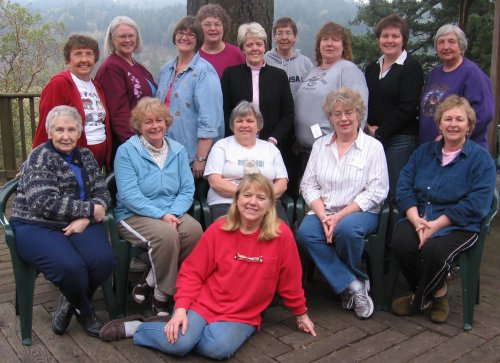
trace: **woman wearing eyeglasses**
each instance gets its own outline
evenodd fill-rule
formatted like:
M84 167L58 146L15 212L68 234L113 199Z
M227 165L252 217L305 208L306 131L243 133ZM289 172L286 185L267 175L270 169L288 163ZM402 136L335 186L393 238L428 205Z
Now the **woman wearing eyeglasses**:
M188 153L188 158L193 174L197 178L202 178L205 167L206 159L213 143L224 136L224 122L221 85L217 74L212 65L200 56L199 51L204 41L204 36L201 24L194 16L186 16L177 23L173 33L172 40L177 50L177 57L166 63L160 72L156 97L165 103L174 119L173 123L168 132L168 136L183 145Z
M336 294L341 294L343 309L354 310L358 318L367 319L373 314L374 306L369 294L370 286L367 274L360 267L366 236L377 230L380 209L387 195L389 186L386 160L382 144L375 139L366 135L360 126L366 109L361 94L356 91L343 87L328 94L323 109L334 132L320 138L313 144L312 151L301 184L301 192L311 211L306 215L297 232L297 242L306 250Z
M106 34L104 48L108 56L100 67L96 75L96 79L104 90L110 114L110 121L113 133L113 143L114 151L135 133L130 126L131 111L136 105L138 101L144 97L150 97L155 95L157 86L150 72L133 58L134 53L140 53L142 49L142 39L137 24L130 18L126 16L117 16L111 21Z
M301 284L302 272L296 245L291 230L276 218L274 189L272 185L263 174L250 174L243 178L239 185L227 217L218 220L209 227L191 254L183 263L178 276L174 315L167 324L158 322L144 323L133 318L110 321L101 331L101 339L111 341L133 336L135 344L150 347L172 355L184 356L191 351L213 359L226 359L232 356L249 337L260 328L262 319L261 314L271 302L276 292L296 317L298 329L315 336L314 324L307 315L306 302Z
M220 79L224 71L227 67L238 65L245 62L245 58L240 49L237 47L224 41L225 36L230 26L230 18L224 8L218 4L208 4L201 7L197 13L197 19L201 22L204 33L204 42L199 52L201 57L208 61L214 67L218 74Z

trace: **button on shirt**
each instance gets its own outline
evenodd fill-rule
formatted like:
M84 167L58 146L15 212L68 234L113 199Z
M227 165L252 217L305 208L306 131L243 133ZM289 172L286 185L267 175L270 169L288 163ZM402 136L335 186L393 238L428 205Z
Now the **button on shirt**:
M326 214L336 213L352 202L356 203L363 212L379 213L381 207L387 195L389 188L387 166L385 155L382 144L377 140L359 131L358 137L350 148L344 154L339 160L337 145L333 138L334 133L322 137L315 141L301 184L301 192L308 206L315 200L321 198L325 206ZM315 214L311 210L310 214Z

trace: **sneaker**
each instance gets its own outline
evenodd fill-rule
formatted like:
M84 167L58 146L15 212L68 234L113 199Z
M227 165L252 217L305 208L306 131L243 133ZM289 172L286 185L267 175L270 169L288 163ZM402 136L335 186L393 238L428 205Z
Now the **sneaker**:
M132 296L135 302L139 304L143 304L154 289L153 287L149 286L146 280L147 274L148 276L149 271L145 271L141 279L135 286L132 291Z
M413 311L413 294L410 295L398 298L393 301L391 305L392 311L395 315L400 316L407 316L412 315Z
M368 293L367 284L361 281L362 287L352 293L353 295L354 310L358 318L362 319L366 319L372 316L374 311L374 305L372 300Z
M342 305L343 309L348 310L352 310L353 308L354 296L348 288L341 293L341 297Z
M161 301L157 300L153 295L152 302L152 311L154 316L169 316L170 314L169 300L165 301Z

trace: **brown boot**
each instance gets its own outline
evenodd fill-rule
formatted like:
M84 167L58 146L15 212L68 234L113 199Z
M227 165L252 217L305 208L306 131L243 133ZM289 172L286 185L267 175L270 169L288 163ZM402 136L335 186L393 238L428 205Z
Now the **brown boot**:
M413 311L412 300L413 302L413 295L414 294L398 298L393 301L391 306L393 314L400 316L407 316L412 315Z
M448 289L445 294L441 297L434 297L434 301L431 309L430 320L435 323L443 323L446 321L449 314L448 291Z

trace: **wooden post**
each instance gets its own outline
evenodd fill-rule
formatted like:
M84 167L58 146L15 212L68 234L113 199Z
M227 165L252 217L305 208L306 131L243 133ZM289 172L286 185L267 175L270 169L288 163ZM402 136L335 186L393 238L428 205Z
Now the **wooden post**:
M495 5L494 27L493 32L493 37L491 65L491 76L493 89L493 93L495 98L495 117L489 130L488 139L490 147L490 152L494 158L497 158L497 165L500 166L500 150L497 149L498 139L498 126L500 122L500 59L499 55L500 49L500 0L496 0Z

